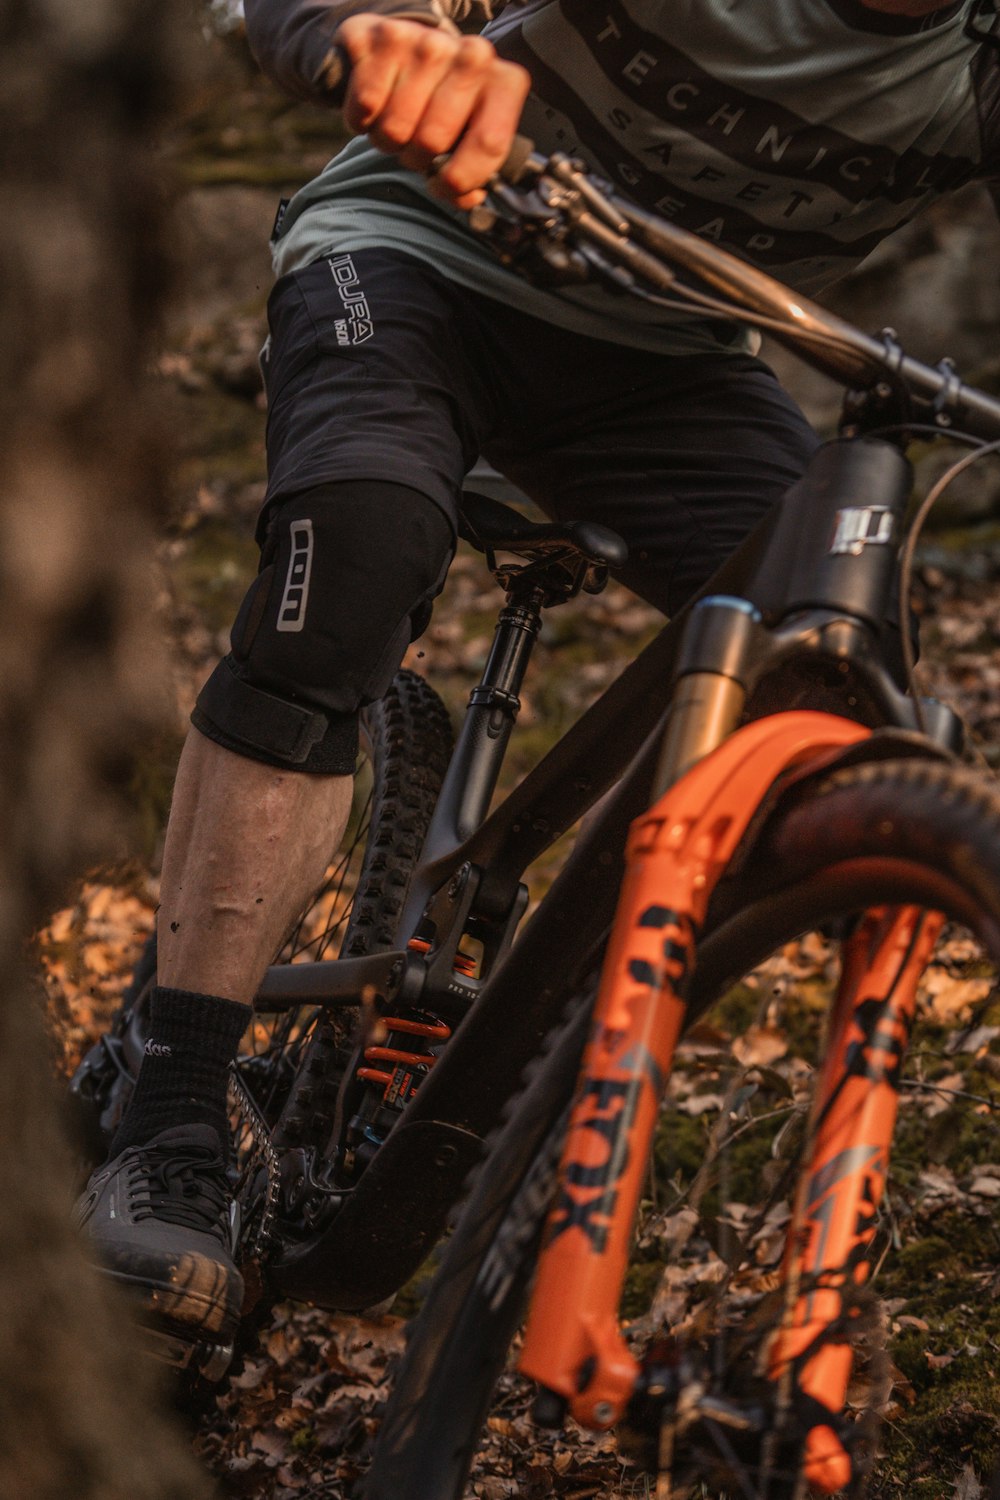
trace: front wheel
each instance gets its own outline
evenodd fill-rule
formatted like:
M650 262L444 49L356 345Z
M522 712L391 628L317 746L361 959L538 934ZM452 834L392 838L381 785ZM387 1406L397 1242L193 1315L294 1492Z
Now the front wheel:
M750 846L742 850L714 898L690 991L691 1015L700 1015L743 973L775 948L822 923L844 930L850 917L879 903L920 905L938 910L973 931L994 966L1000 963L1000 793L977 775L951 765L915 760L864 764L809 781L785 796ZM523 1312L554 1181L570 1098L586 1032L587 1004L581 1001L575 1019L560 1038L493 1143L413 1331L384 1420L365 1492L366 1500L460 1500L492 1394ZM729 1493L772 1499L801 1492L798 1474L788 1475L784 1455L781 1476L762 1476L751 1457L732 1478ZM715 1487L704 1491L688 1471L676 1494L721 1493L727 1482L717 1454L705 1453L703 1481Z

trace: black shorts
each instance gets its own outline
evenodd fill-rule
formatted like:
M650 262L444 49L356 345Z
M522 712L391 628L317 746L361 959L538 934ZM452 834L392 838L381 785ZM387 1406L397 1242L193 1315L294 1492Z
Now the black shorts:
M750 356L725 354L673 358L595 340L553 326L447 281L424 263L393 251L367 250L323 259L277 282L269 302L270 340L263 364L268 398L268 513L282 500L324 483L363 479L401 484L435 502L453 527L463 478L481 453L555 519L596 519L624 535L631 553L621 578L650 602L670 614L699 587L802 471L819 440L766 365ZM387 583L394 559L386 554Z
M620 579L669 615L699 588L803 470L818 440L766 365L750 357L725 354L670 358L576 335L468 291L404 254L375 250L328 257L278 282L269 302L270 340L262 359L268 398L269 490L259 529L263 566L233 629L233 652L207 682L193 716L197 727L228 749L317 774L344 774L353 767L359 707L381 696L411 639L423 628L452 553L462 481L481 453L556 520L597 520L622 534L630 549Z

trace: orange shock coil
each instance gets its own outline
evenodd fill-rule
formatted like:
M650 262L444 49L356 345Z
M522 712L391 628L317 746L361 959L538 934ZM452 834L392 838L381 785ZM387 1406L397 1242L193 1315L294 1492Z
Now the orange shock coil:
M431 1068L437 1059L429 1053L409 1052L396 1048L372 1045L365 1050L365 1062L371 1064L388 1063L411 1068ZM386 1033L402 1033L422 1037L430 1041L442 1043L452 1035L452 1028L442 1022L427 1022L395 1017L384 1017L383 1022ZM393 1074L377 1066L358 1068L357 1079L388 1087L393 1081Z
M392 1064L396 1067L430 1069L437 1059L428 1052L410 1052L395 1048L373 1045L365 1049L365 1062L376 1066L358 1068L356 1075L357 1079L387 1088L394 1082L395 1073L387 1071L377 1064ZM382 1020L386 1036L392 1033L403 1033L422 1037L432 1042L443 1043L452 1035L452 1028L440 1021L428 1022L385 1016ZM471 955L458 951L455 956L453 966L456 974L471 978L476 976L477 960ZM407 945L410 950L424 954L430 953L432 946L428 939L412 936Z

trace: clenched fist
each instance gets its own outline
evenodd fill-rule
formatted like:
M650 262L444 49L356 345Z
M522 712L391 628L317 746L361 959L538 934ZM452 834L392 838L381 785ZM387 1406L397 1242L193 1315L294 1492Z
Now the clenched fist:
M430 190L467 210L483 199L482 187L506 159L529 88L529 75L521 66L501 60L490 43L480 36L458 36L411 21L361 13L341 23L336 39L351 59L352 70L344 107L344 118L351 129L366 134L378 149L395 154L407 168L425 172L436 156L451 151L450 159L430 181Z

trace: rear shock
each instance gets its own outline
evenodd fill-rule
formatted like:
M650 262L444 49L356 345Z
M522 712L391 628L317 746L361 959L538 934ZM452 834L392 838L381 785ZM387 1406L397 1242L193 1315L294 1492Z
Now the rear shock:
M440 1016L425 1010L412 1010L405 1013L382 1016L377 1019L375 1035L364 1050L361 1064L355 1071L356 1082L363 1086L363 1095L347 1127L345 1165L353 1177L361 1172L395 1125L399 1116L435 1064L440 1052L452 1034L453 1028ZM476 976L476 959L461 952L455 955L454 968L456 973L471 978ZM408 946L421 952L429 950L430 944L415 937Z
M384 1087L383 1103L392 1104L398 1097L405 1103L415 1090L415 1075L424 1076L436 1059L430 1051L405 1051L396 1046L373 1045L365 1049L364 1058L366 1065L357 1070L356 1077L360 1080ZM428 1047L434 1043L442 1043L450 1037L452 1029L444 1021L410 1019L401 1017L385 1017L382 1023L389 1041L399 1033L424 1039ZM385 1064L393 1064L393 1072L385 1071Z

